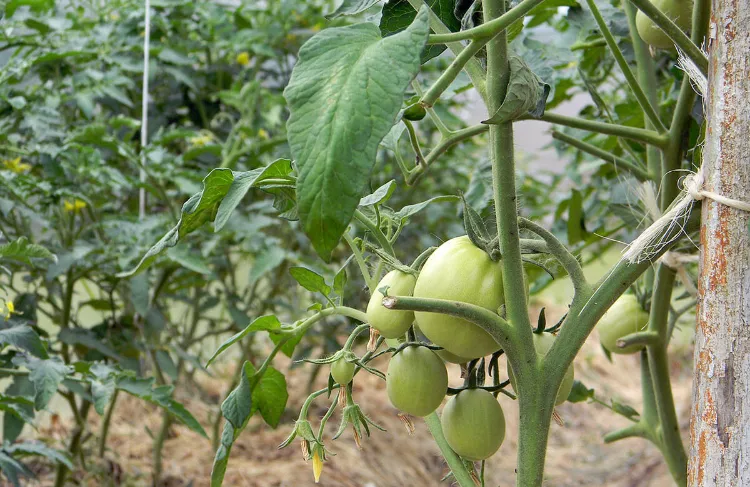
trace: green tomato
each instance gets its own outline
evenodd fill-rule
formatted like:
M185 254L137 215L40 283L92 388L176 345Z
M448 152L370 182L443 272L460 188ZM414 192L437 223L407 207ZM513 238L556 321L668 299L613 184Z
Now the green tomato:
M502 284L502 267L500 262L493 262L485 252L473 244L467 236L461 236L445 242L429 257L421 271L414 290L414 297L443 299L473 304L495 312L504 304L504 296ZM497 351L500 347L489 334L479 327L463 319L442 314L426 312L415 312L416 320L423 334L434 343L455 355L471 359L481 357Z
M426 110L424 106L418 103L416 103L406 108L403 114L403 118L407 120L414 121L418 121L423 119L426 115Z
M555 405L560 405L566 401L572 389L574 381L574 369L572 363L568 368L559 387L555 402ZM537 355L545 356L551 348L554 343L556 336L550 333L540 333L542 334L533 333L533 342ZM516 390L515 378L509 363L508 362L507 370L511 383L511 387Z
M502 408L496 399L490 392L480 389L467 389L450 398L443 409L441 419L441 424L445 438L450 447L460 456L471 461L477 461L484 460L492 456L499 448L503 442L505 434L505 420Z
M386 387L389 399L395 408L414 416L425 416L433 412L441 403L445 395L448 385L447 371L444 362L433 352L427 348L418 346L409 346L390 360L386 375Z
M635 295L629 294L620 297L604 315L597 324L597 329L602 346L609 352L617 354L629 354L636 353L645 347L642 345L631 345L624 348L617 347L617 341L627 335L644 330L648 326L649 318L649 314L643 310Z
M468 358L458 356L448 351L448 350L443 349L441 350L436 350L435 353L442 359L446 362L450 363L459 364L463 364L468 362L472 359L466 359Z
M653 0L653 4L676 24L681 30L686 31L691 27L693 4L693 0ZM674 44L664 32L650 19L645 14L639 10L636 15L636 24L637 30L640 36L646 43L655 48L674 50Z
M416 279L413 275L394 270L384 276L378 284L369 301L366 312L368 323L380 333L384 338L398 338L405 334L414 321L414 315L413 311L391 310L386 308L381 304L384 296L379 289L388 286L388 296L412 296L415 285Z
M388 347L391 348L397 348L405 341L401 338L386 338L385 341Z
M331 374L335 382L343 386L349 384L353 379L355 368L355 364L347 361L342 357L331 364Z

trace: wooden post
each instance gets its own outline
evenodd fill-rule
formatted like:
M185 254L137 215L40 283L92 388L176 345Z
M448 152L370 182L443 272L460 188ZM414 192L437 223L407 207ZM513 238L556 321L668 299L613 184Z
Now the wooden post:
M702 205L701 256L695 356L695 374L690 432L689 486L750 487L750 213L730 208L705 198ZM750 0L713 0L708 40L709 62L708 93L706 101L707 129L704 160L705 189L741 201L750 202Z

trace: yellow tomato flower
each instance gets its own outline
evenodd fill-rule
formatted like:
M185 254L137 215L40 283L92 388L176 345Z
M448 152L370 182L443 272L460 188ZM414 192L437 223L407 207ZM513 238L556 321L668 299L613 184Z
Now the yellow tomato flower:
M322 29L323 25L322 22L318 22L311 27L311 30L314 32L318 32Z
M26 163L21 162L21 157L16 158L11 160L3 160L2 163L4 168L14 173L18 174L27 172L31 169L31 165Z
M64 200L64 211L68 213L78 213L87 206L86 202L80 199L75 198L77 199L73 200Z
M313 470L314 475L315 483L319 483L320 478L323 466L323 460L320 453L316 447L313 452L312 456Z
M200 134L190 138L189 141L192 146L201 147L212 143L214 139L213 135L209 132L201 132Z
M258 132L258 134L257 134L259 138L264 140L268 140L270 137L269 133L264 129L261 128Z
M14 304L12 301L9 300L5 302L6 313L4 314L5 320L9 320L11 316L11 315L15 313L15 309Z
M242 52L237 55L236 60L237 63L242 66L247 66L250 62L250 57L248 52Z

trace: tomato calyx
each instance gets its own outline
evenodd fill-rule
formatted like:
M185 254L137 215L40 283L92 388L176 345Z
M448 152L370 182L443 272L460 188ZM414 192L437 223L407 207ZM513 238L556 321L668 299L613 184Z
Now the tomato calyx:
M477 247L483 250L494 263L501 259L501 254L499 244L499 235L491 236L490 231L481 216L466 200L462 192L460 195L463 205L463 213L464 227L467 235L471 242Z
M567 315L567 312L560 318L556 324L546 329L546 322L545 307L542 307L537 321L537 325L532 333L537 334L550 333L555 334L560 328Z
M361 442L363 429L366 436L370 437L370 430L369 425L381 431L386 431L384 428L373 421L363 412L358 404L353 401L351 384L346 389L346 404L343 409L341 421L338 429L332 438L334 440L338 439L347 428L348 425L351 425L355 441L358 449L362 450Z

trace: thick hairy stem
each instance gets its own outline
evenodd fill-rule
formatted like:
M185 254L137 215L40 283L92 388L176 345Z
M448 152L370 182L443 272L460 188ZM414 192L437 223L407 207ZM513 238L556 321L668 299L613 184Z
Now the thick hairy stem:
M460 487L475 487L475 482L458 455L448 445L443 433L439 418L436 412L434 412L424 418L428 428L453 474L453 477Z
M519 378L518 405L520 413L520 422L519 427L517 477L516 486L521 487L542 487L548 437L554 406L555 394L551 395L546 391L542 380L532 381L524 381L522 386Z

